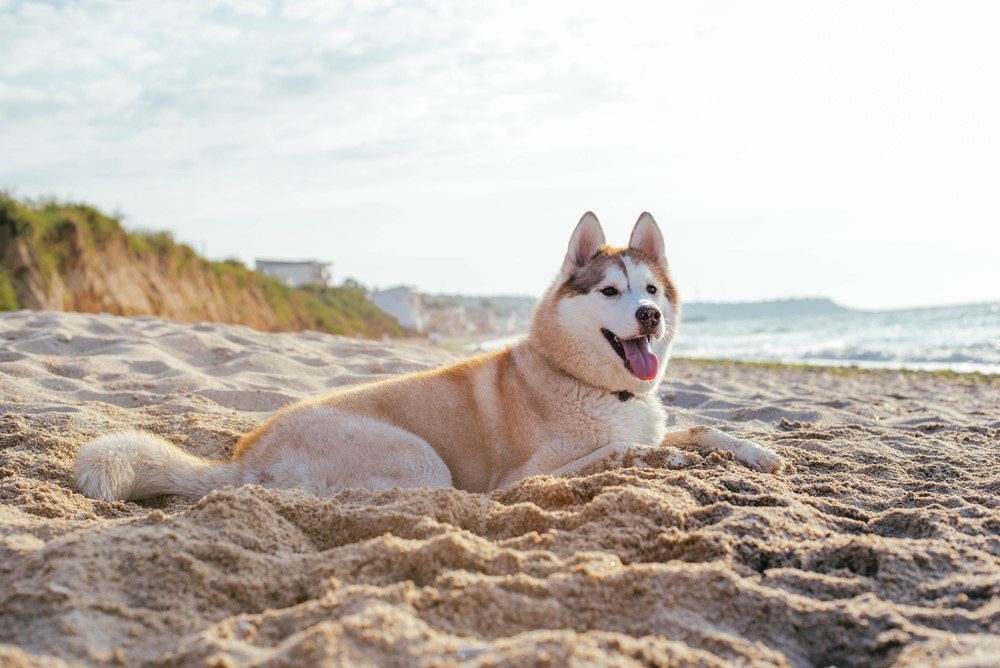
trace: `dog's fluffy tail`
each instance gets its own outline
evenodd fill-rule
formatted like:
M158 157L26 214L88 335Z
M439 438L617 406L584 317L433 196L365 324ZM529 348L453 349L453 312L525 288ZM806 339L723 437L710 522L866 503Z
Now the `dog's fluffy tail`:
M177 494L197 497L224 485L235 483L236 468L232 463L215 462L191 455L165 440L150 433L138 431L124 431L106 435L87 443L77 456L74 469L74 478L77 489L88 497L106 501L142 499L165 494Z

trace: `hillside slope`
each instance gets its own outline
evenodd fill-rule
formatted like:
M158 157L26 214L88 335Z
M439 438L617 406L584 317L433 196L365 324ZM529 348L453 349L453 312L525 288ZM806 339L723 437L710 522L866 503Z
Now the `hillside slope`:
M326 288L293 288L249 269L237 261L213 262L200 257L191 247L175 242L169 233L127 232L118 221L89 206L51 201L21 201L0 193L0 310L27 309L112 313L118 315L155 315L188 322L207 321L242 324L266 331L318 330L331 333L372 337L405 335L406 329L367 300L364 289L355 284Z

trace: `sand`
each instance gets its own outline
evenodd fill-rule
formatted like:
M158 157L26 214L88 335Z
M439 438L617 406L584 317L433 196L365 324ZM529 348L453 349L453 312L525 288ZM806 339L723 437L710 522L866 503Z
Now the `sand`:
M685 469L606 469L576 478L535 477L487 496L456 491L349 491L331 499L251 487L219 490L200 500L166 497L142 503L98 503L76 493L69 484L73 455L87 439L121 426L149 429L204 457L226 457L238 435L287 402L341 385L441 364L456 355L416 343L374 343L313 333L265 334L244 327L77 314L17 312L0 318L0 664L293 665L552 665L610 663L617 665L995 665L1000 659L1000 381L892 372L846 372L675 361L660 394L679 427L705 423L771 445L790 462L782 476L755 473L720 455L696 456Z

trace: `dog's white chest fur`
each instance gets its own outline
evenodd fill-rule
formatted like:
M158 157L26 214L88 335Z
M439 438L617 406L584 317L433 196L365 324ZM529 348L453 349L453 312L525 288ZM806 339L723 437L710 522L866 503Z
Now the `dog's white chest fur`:
M658 444L666 431L666 414L656 395L643 395L623 401L617 396L600 390L576 387L550 397L553 418L545 422L545 438L540 441L541 446L526 464L511 472L501 484L505 484L526 476L550 472L611 444L623 445Z

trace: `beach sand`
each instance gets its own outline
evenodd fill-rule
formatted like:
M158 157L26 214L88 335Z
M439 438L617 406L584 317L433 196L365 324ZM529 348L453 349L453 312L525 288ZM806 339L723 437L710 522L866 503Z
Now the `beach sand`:
M487 496L454 491L347 491L333 498L251 487L219 490L200 500L168 497L137 503L100 503L77 494L69 484L74 454L88 439L123 426L160 433L197 455L226 458L237 437L289 401L351 383L434 366L457 358L455 354L415 343L375 343L313 333L267 334L236 326L77 314L20 312L0 316L0 664L303 665L564 665L571 662L634 665L996 665L1000 657L1000 380L924 374L790 369L771 366L673 362L660 394L677 427L708 424L773 447L790 463L782 475L758 474L720 455L697 456L687 469L610 469L575 478L534 477Z

